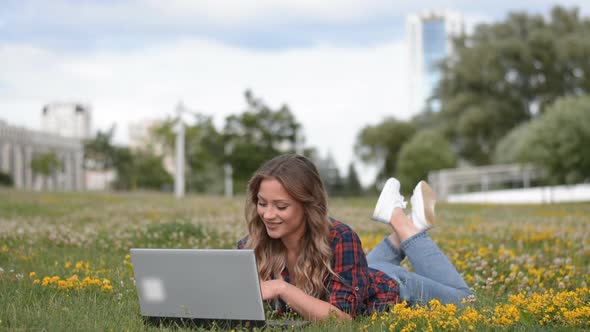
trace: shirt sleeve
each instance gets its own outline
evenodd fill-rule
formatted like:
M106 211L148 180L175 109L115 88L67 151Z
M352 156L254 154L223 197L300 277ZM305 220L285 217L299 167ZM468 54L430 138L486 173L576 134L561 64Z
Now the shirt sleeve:
M244 249L245 246L248 239L247 235L246 237L243 238L237 242L237 249Z
M348 230L339 234L333 241L332 247L334 251L332 265L333 271L339 276L332 276L331 281L328 287L328 302L354 318L362 309L362 304L367 292L366 288L368 282L369 272L365 254L362 249L361 242L357 234L351 230Z

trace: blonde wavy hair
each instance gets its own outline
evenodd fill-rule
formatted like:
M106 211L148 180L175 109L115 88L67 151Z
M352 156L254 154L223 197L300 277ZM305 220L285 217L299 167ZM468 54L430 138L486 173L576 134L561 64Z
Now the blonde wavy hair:
M326 289L323 283L330 274L335 275L331 267L331 262L333 254L329 241L329 236L332 225L328 218L327 203L327 196L323 183L315 166L310 160L303 156L294 154L286 154L273 158L262 165L255 173L248 183L248 191L246 205L246 218L249 235L245 247L254 250L258 265L258 270L261 280L282 279L281 273L287 265L287 251L281 240L269 237L262 221L257 212L258 196L261 182L265 179L277 179L289 194L293 198L302 204L304 211L305 232L300 245L301 251L297 254L296 263L293 271L289 271L291 282L306 293L319 299L326 295Z

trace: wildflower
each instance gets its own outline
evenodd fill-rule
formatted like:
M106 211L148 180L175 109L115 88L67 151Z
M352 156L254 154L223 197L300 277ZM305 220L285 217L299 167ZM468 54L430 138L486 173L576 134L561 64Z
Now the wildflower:
M514 305L508 304L501 304L495 307L494 314L492 318L492 322L497 325L511 325L520 320L520 314L518 310Z
M31 279L35 277L36 275L36 273L34 272L30 272L29 274L29 278L31 278Z
M111 285L109 284L105 284L101 286L100 290L104 292L112 292L113 289Z

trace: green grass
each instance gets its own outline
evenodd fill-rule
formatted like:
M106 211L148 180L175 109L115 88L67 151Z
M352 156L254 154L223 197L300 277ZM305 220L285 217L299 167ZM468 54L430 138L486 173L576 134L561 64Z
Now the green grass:
M97 330L101 331L184 330L146 326L141 319L132 273L127 255L131 247L196 248L231 248L245 233L244 212L244 197L229 199L218 197L192 196L177 201L170 195L151 193L37 193L0 190L0 320L0 330ZM590 203L548 205L461 205L441 204L437 206L438 226L430 231L431 236L464 275L469 285L474 289L477 299L473 307L489 319L473 324L474 330L489 331L500 329L509 331L536 330L572 330L590 327L590 308L587 295L577 306L582 309L589 307L587 322L579 324L556 315L544 325L539 324L540 316L521 309L519 321L503 326L490 322L497 306L510 303L511 296L524 292L529 296L547 293L551 288L557 293L587 288L590 278ZM330 214L352 226L361 236L365 249L370 250L387 232L387 227L369 220L376 197L330 199ZM392 323L397 322L395 330L400 330L414 321L417 330L427 329L429 321L384 315L377 317L360 317L349 323L326 322L305 327L309 331L342 330L388 331ZM66 290L40 285L44 277L58 276L63 280L75 274L82 280L85 276L111 281L112 291L102 291L96 286L75 290ZM564 304L570 311L575 304ZM436 330L444 329L443 325L437 326Z

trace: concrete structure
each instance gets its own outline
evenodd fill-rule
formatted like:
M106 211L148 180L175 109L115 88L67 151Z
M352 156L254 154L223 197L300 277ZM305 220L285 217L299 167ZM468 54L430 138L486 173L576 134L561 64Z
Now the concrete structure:
M433 90L440 79L442 73L436 68L436 64L452 53L452 37L464 33L464 26L462 16L457 13L449 11L427 11L422 13L409 16L406 21L407 42L409 53L409 81L410 103L409 108L410 114L416 114L428 107L434 111L438 111L441 103L435 100L427 103L428 98L432 96Z
M531 166L514 164L509 165L497 165L477 167L470 167L450 169L446 169L430 172L428 176L428 181L437 194L440 200L447 200L449 196L459 193L463 193L471 191L484 191L515 186L527 188L534 182L544 177L544 173L540 170Z
M515 204L544 204L568 202L577 202L590 201L590 184L577 184L579 185L527 188L523 188L504 190L497 190L482 192L476 192L457 194L452 194L447 197L447 201L453 203Z
M80 139L63 137L56 135L8 125L0 119L0 171L11 176L15 188L25 190L37 190L41 189L73 191L80 191L85 189L83 166L83 145ZM43 177L33 174L31 167L31 162L36 154L53 152L61 162L63 169L47 177Z
M42 112L42 131L61 136L82 139L86 139L91 137L91 113L90 106L77 103L52 103L43 107Z

